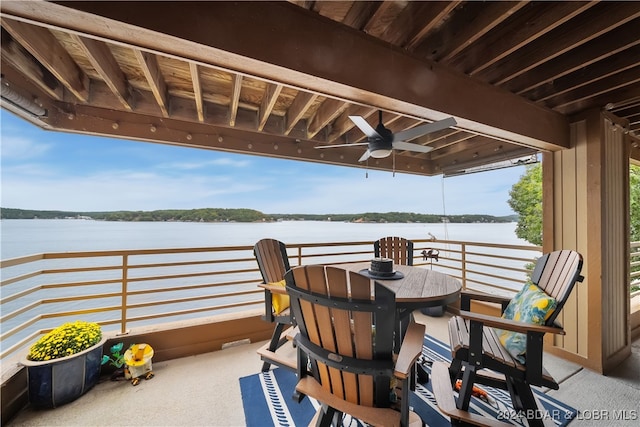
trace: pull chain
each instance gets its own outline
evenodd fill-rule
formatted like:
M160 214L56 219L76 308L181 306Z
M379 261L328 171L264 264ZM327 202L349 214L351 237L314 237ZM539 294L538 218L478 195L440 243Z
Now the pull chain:
M393 162L392 166L393 170L393 175L391 176L395 177L395 150L392 150L392 162Z

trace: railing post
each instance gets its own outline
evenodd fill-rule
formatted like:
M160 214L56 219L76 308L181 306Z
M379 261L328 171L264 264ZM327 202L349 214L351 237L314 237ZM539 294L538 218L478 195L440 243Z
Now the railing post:
M121 329L120 333L124 335L127 333L127 305L128 283L128 254L124 254L122 264L122 292L121 315Z
M461 257L462 279L462 289L465 290L467 286L466 281L467 276L466 269L466 244L462 242L461 247Z
M300 246L298 246L298 256L297 254L298 262L298 266L302 265L302 247Z

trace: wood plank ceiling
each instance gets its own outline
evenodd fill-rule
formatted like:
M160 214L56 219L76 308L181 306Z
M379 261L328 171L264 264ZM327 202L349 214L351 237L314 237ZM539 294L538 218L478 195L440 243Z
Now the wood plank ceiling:
M558 150L568 146L568 125L572 117L594 109L603 110L628 133L633 158L640 159L640 2L410 1L169 2L34 2L4 1L0 4L2 32L2 106L46 129L69 131L260 155L428 175L452 174L496 162L514 162L543 150ZM358 162L366 147L361 145L319 150L317 146L359 143L367 139L347 116L361 115L375 128L381 111L384 125L395 132L452 116L458 125L410 141L433 148L427 153L396 150L387 158Z

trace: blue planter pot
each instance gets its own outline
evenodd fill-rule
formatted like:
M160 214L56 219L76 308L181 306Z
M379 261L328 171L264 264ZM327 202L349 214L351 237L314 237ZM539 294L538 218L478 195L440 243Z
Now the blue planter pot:
M90 389L98 382L100 375L103 346L106 341L105 336L101 341L93 346L79 353L58 359L41 362L26 360L21 363L27 367L29 399L31 405L41 408L53 408L70 402L81 396Z

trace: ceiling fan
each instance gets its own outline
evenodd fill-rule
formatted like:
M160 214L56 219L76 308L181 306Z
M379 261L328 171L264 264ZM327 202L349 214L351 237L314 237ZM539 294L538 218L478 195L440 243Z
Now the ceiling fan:
M456 125L457 123L453 117L415 127L401 132L393 133L382 124L382 112L379 110L379 123L375 129L361 116L348 116L354 123L367 137L367 142L360 143L328 145L314 147L317 148L330 148L363 145L369 146L366 151L359 160L361 162L366 160L370 157L379 158L384 158L389 156L394 149L426 153L432 150L432 147L406 142L406 141Z

